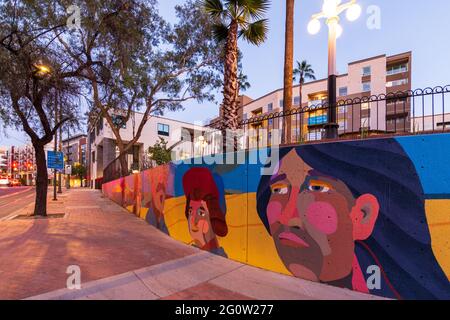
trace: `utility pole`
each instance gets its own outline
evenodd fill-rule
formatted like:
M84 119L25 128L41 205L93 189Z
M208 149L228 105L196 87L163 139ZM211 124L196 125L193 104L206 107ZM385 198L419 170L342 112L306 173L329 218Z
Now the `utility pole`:
M61 194L62 192L62 174L63 173L59 172L58 177L58 193ZM59 152L62 152L62 125L59 129ZM59 112L59 119L61 122L62 118L62 108L60 105ZM54 135L57 136L57 133Z
M53 201L57 201L57 175L57 171L55 168L53 171L53 192L54 196L53 197ZM57 91L55 90L54 104L55 110L55 125L56 127L58 117L57 98ZM57 150L57 134L55 134L54 137L55 141L54 142L54 151L56 154Z
M69 152L70 150L69 145L70 147L70 129L68 125L67 127L67 160L67 164L70 164L70 156L71 152ZM67 172L66 183L66 188L69 189L70 189L70 172Z

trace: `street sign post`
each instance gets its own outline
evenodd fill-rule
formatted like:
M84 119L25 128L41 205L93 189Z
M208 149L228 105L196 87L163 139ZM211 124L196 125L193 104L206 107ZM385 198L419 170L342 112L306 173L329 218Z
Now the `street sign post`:
M48 151L47 154L47 165L48 169L63 170L64 168L64 156L62 152Z

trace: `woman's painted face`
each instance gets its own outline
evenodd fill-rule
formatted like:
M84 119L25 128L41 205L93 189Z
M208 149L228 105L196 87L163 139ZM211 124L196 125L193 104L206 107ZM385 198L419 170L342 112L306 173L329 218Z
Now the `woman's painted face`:
M189 203L188 220L189 225L189 229L191 236L198 247L202 247L214 239L215 235L212 228L210 218L210 214L206 202L202 200L198 201L191 200Z
M295 276L314 281L321 281L328 282L344 278L351 273L354 254L353 222L350 214L355 200L348 188L342 181L323 175L307 165L298 155L296 151L292 150L281 160L278 170L271 178L270 184L271 194L267 209L267 216L270 226L270 230L280 257L286 266Z

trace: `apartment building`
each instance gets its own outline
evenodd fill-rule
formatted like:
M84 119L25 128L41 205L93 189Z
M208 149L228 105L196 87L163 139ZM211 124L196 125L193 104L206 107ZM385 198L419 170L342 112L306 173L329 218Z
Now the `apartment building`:
M399 92L411 89L412 52L407 52L392 56L381 55L349 63L347 73L337 76L337 87L338 101ZM337 116L340 136L360 132L364 130L377 131L381 133L404 131L409 132L411 128L411 107L409 99L405 98L389 99L385 101L361 103L338 108ZM328 117L328 110L322 109L307 111L301 114L293 115L291 120L292 130L291 142L320 140L323 136ZM244 99L249 102L242 105L242 115L243 121L258 116L283 111L283 89L278 89L266 95L254 100L248 97ZM302 108L322 105L328 101L327 79L321 79L304 84L301 95L300 94L298 85L294 86L293 93L293 108ZM272 129L280 129L283 124L283 119L274 118L251 124L248 129L268 129L268 138L270 139ZM254 144L261 136L250 138L250 144Z
M414 117L412 119L412 124L411 128L412 132L429 132L450 131L450 113L441 114L430 115Z
M9 154L9 148L7 147L0 147L0 174L4 175L8 173L8 166L9 160L8 162Z
M62 141L62 150L64 154L66 166L67 165L73 166L75 164L81 164L85 166L87 165L87 134L78 134L68 138Z
M167 146L172 148L177 160L189 158L204 154L203 146L194 142L197 138L203 135L208 128L190 123L156 116L152 116L147 122L142 131L142 133L136 144L130 149L127 155L127 160L130 172L133 168L141 168L143 163L149 159L148 148L153 146L162 139L168 142ZM98 118L88 128L87 146L88 176L91 186L98 185L98 182L102 179L105 168L117 158L119 154L115 136L105 118ZM134 112L126 124L122 115L117 115L112 118L119 128L122 139L126 142L133 140L133 138L143 117L142 113Z
M16 179L27 185L33 185L35 180L36 172L36 162L34 150L32 145L21 145L23 146L18 146L0 147L0 172L2 176L6 176L12 179Z

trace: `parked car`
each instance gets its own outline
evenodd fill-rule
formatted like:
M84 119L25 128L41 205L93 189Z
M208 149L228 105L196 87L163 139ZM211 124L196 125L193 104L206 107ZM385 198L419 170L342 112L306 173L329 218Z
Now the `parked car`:
M10 187L15 187L20 186L22 185L20 181L17 179L12 179L9 184Z
M10 185L10 180L8 178L4 177L0 178L0 187L6 187Z

